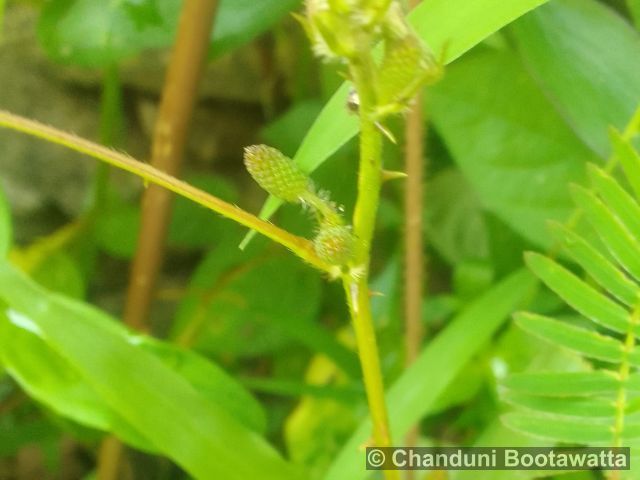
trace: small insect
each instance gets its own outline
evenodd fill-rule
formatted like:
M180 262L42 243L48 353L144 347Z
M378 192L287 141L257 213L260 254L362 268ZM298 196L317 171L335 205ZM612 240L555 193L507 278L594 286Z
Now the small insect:
M354 88L351 88L348 94L347 99L346 106L349 111L353 113L358 113L360 105L360 100L359 96L357 92Z

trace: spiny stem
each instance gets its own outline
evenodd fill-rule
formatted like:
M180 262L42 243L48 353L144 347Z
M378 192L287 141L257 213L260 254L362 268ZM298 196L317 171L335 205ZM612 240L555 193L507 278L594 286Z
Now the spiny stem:
M371 314L368 282L369 276L370 254L382 179L382 136L373 119L373 111L375 107L375 93L373 89L375 69L371 55L366 51L358 61L351 64L351 74L359 96L360 134L360 153L358 187L358 194L353 219L354 231L357 241L351 268L362 270L362 274L355 276L346 273L343 278L343 284L355 331L357 344L373 426L373 439L377 447L391 446L391 438L384 394L384 387L374 326ZM385 471L385 476L388 480L399 479L398 471Z
M317 257L311 242L301 237L292 234L237 207L174 177L136 160L131 157L84 139L29 119L0 110L0 126L25 133L88 155L116 167L134 174L149 182L163 187L180 195L244 226L253 229L289 249L295 254L316 268L327 272L331 271L331 266Z

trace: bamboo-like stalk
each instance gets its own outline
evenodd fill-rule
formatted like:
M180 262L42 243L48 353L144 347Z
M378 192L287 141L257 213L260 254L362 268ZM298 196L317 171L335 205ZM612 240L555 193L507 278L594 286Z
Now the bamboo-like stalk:
M182 6L177 35L167 72L153 134L151 165L173 176L179 176L183 160L190 122L197 97L198 87L202 74L218 0L186 0ZM146 189L143 195L140 232L129 281L123 317L125 323L139 330L147 330L148 314L152 302L158 275L163 262L173 197L169 191L154 185Z

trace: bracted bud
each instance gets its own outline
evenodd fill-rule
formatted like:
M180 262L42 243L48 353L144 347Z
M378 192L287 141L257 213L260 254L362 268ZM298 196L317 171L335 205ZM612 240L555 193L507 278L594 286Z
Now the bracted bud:
M407 109L411 100L422 86L436 82L442 75L442 68L432 53L415 34L411 33L401 38L388 38L382 63L380 64L376 88L377 98L377 112L379 117L401 112Z
M306 0L306 19L303 19L302 23L311 41L314 52L319 56L329 60L340 58L350 58L357 54L357 47L353 30L353 26L350 22L349 9L349 2L341 2L337 6L335 0Z
M355 244L355 239L351 231L351 226L324 224L320 226L318 233L313 242L316 254L324 261L332 265L345 265L352 257Z
M245 148L244 161L247 169L256 182L265 190L272 195L288 202L297 202L306 195L313 190L312 183L309 177L289 158L276 149L265 145L254 145Z

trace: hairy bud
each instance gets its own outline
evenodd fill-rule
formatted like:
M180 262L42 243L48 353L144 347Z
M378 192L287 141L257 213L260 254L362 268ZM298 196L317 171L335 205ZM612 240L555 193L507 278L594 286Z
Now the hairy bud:
M344 265L351 259L353 252L355 241L354 237L349 226L339 225L323 225L320 229L314 241L314 247L317 255L323 260L333 265Z
M297 202L312 189L312 183L308 176L290 159L276 149L265 145L254 145L245 148L244 161L247 169L256 182L265 190L272 195L288 202Z
M388 38L383 60L380 66L376 90L377 94L378 111L381 116L404 111L408 106L410 101L422 86L435 82L442 76L442 69L430 50L426 47L416 35L411 33L401 38Z

